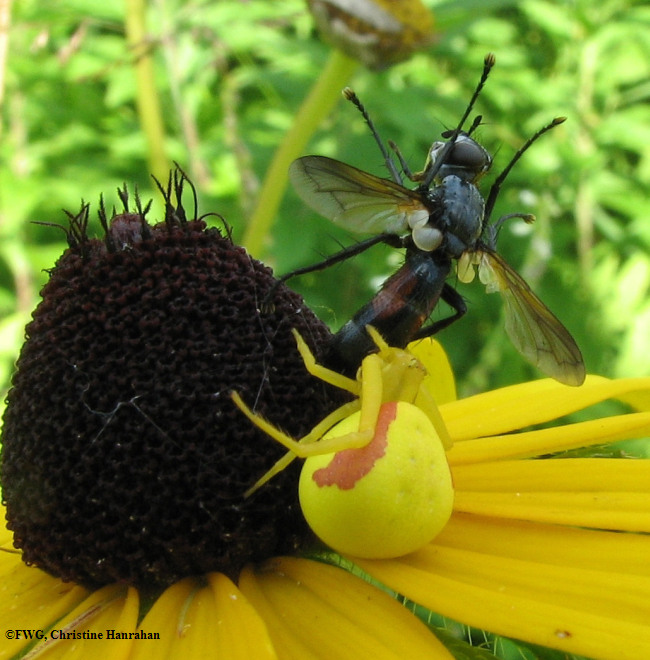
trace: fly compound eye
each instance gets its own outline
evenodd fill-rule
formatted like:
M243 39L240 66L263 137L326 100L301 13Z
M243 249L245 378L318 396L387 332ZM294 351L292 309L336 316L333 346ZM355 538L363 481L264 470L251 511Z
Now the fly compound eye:
M487 151L474 140L466 136L459 136L450 153L447 164L477 172L487 171L491 164L491 158Z

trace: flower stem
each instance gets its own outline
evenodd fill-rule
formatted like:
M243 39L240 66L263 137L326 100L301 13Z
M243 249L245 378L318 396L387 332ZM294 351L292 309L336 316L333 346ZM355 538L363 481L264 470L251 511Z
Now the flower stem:
M340 97L338 94L358 65L355 61L334 48L330 57L316 83L303 103L292 123L291 127L278 148L267 172L261 191L245 232L242 242L249 252L259 259L267 245L266 238L285 190L288 177L287 173L290 163L301 154L308 141L322 120L331 110Z
M140 123L146 138L148 154L148 165L150 172L163 183L167 178L171 166L165 154L164 146L165 136L158 92L155 84L152 55L152 45L148 40L146 30L146 0L130 0L126 5L126 29L127 43L133 54L137 89L137 96L136 101Z

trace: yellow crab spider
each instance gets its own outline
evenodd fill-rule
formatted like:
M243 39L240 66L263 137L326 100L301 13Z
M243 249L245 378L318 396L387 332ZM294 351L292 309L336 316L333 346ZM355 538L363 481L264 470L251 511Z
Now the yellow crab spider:
M299 440L295 440L252 411L243 401L237 392L232 392L231 396L236 405L255 425L289 450L288 454L281 459L244 494L247 498L274 476L284 469L297 457L306 458L342 450L363 447L369 443L375 430L381 404L391 401L411 402L426 413L447 450L452 444L433 398L422 383L426 373L424 366L412 354L400 349L389 347L378 332L371 326L367 326L367 330L380 351L366 357L363 361L356 381L318 364L306 343L295 329L292 331L300 354L308 372L321 380L355 395L357 399L336 409L319 423L305 436ZM339 422L361 409L361 417L357 431L322 442L323 436ZM307 446L321 439L317 446Z
M297 457L306 459L300 477L299 494L302 511L312 530L326 543L337 551L359 557L395 557L415 550L429 542L446 524L453 506L453 487L445 453L451 442L434 400L422 382L427 373L422 363L406 351L388 346L376 330L368 325L367 329L379 351L364 358L355 381L318 364L300 334L294 331L299 351L309 373L332 385L351 392L358 398L338 408L320 422L303 438L295 440L252 411L236 393L232 393L233 401L251 422L289 450L245 495L249 496Z

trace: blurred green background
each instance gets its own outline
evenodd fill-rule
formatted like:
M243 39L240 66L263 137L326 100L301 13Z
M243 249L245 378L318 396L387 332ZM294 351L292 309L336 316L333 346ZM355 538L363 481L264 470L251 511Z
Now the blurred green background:
M330 156L385 177L382 158L359 113L339 95L342 86L349 83L363 100L384 139L395 140L414 170L421 169L430 143L458 121L477 81L485 53L494 51L498 62L475 108L485 118L477 136L496 159L483 191L528 136L555 116L566 115L569 121L540 140L513 170L500 197L494 217L517 210L537 215L532 227L513 219L501 232L499 250L570 330L583 351L588 371L612 377L650 374L650 146L650 6L628 0L553 2L549 0L425 2L435 15L435 42L403 62L377 73L340 59L318 34L303 0L241 0L124 2L120 0L22 0L11 5L8 47L0 52L2 120L0 139L0 389L5 392L28 318L50 268L64 247L64 233L29 221L66 222L62 209L78 210L81 199L91 202L93 219L100 193L117 206L116 188L126 182L155 201L151 218L162 218L162 206L149 174L153 170L162 178L174 159L185 169L197 187L201 212L219 212L232 225L235 239L242 241L274 153L293 127L311 89L334 67L314 111L303 111L317 127L304 120L306 146L293 141L295 156L312 153ZM513 349L504 334L502 302L475 283L458 287L470 306L467 316L438 335L451 358L463 394L539 376ZM318 260L359 238L315 215L273 176L269 185L282 197L269 229L255 227L253 253L282 273ZM401 254L381 246L327 271L305 276L290 283L334 330L344 323L400 264ZM442 305L433 318L449 314Z

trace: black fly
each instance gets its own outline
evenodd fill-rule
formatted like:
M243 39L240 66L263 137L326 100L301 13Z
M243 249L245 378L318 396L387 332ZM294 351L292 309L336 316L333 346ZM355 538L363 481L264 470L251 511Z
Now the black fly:
M532 222L532 216L513 213L490 224L490 217L501 186L515 163L540 136L565 120L558 117L534 134L515 154L508 165L494 182L485 200L476 185L492 165L492 156L470 136L481 120L479 116L466 133L463 127L495 61L491 53L485 59L482 76L458 126L432 145L423 172L412 173L395 145L390 143L406 176L418 185L412 190L405 187L396 164L380 138L364 107L352 91L347 88L343 93L362 113L383 155L393 180L383 179L336 160L320 156L308 156L295 160L290 167L290 177L297 192L306 204L326 218L351 230L375 235L317 264L291 272L282 279L324 268L358 253L379 242L406 249L405 263L384 284L381 289L333 338L325 359L327 365L353 375L365 355L376 349L365 329L367 324L374 326L390 345L403 348L411 341L431 335L448 326L467 311L462 298L446 280L451 271L453 259L458 261L458 276L461 281L471 281L476 265L481 280L489 291L500 291L505 303L507 332L517 350L541 371L563 383L578 386L585 380L585 368L580 351L569 332L522 279L496 252L496 236L505 219L516 216ZM441 298L453 308L454 314L429 325L423 326Z

